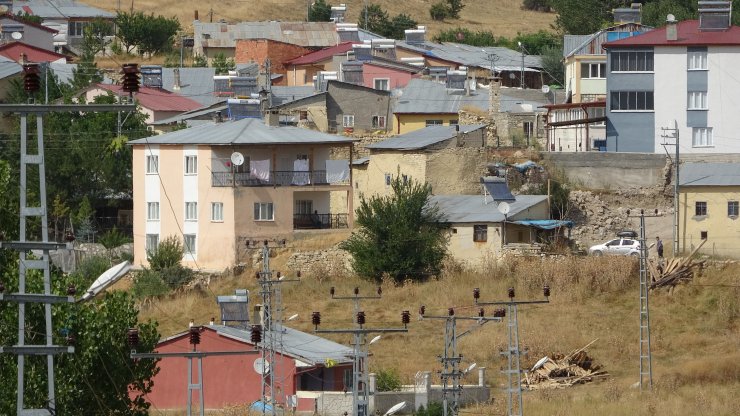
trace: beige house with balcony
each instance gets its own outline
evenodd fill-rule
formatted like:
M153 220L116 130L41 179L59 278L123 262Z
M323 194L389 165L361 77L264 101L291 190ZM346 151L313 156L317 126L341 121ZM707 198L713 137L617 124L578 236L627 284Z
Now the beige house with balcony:
M350 160L336 160L329 158L332 153L352 155L353 139L342 136L329 135L301 128L267 126L260 118L246 118L241 120L208 123L182 130L130 142L133 148L134 263L146 266L147 250L154 250L161 241L170 236L176 236L185 246L184 264L200 270L222 270L247 259L251 254L246 248L247 241L292 239L295 230L338 228L352 228L353 217ZM345 201L343 206L336 208L336 201Z

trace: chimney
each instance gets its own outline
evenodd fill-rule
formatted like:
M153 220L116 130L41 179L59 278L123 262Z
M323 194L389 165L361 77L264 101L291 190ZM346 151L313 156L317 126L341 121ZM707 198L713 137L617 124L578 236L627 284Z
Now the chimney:
M20 65L25 65L27 62L27 57L25 53L21 53L20 55L19 62Z
M216 111L214 115L214 122L219 123L223 122L223 118L222 113L221 111Z
M272 127L278 127L279 125L279 115L278 111L274 110L269 110L265 112L265 120L264 120L266 125Z
M178 68L174 68L173 71L174 82L173 87L174 90L180 90L181 86L180 73L180 69Z
M408 29L404 31L405 35L405 39L406 43L414 45L424 44L425 40L426 26L417 26L417 29Z
M666 23L666 41L674 41L678 40L677 26L677 22L674 15L668 13Z
M489 85L490 89L489 94L489 114L495 114L500 112L500 96L501 82L501 78L495 75L491 80Z
M732 5L732 1L719 1L715 0L711 1L701 0L698 2L699 22L699 31L721 31L729 29L731 25Z

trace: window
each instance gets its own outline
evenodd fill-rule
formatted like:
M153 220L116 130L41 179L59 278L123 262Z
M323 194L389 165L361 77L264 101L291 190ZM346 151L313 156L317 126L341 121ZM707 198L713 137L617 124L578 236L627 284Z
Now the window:
M606 78L606 63L581 63L581 78L595 78L602 79Z
M211 205L211 221L216 222L222 222L224 219L223 207L223 203L221 202L212 202Z
M704 202L699 201L695 202L695 215L698 216L706 216L707 214L707 203L705 202Z
M692 145L695 147L708 147L713 146L712 128L693 128L692 133Z
M738 217L740 209L740 202L738 201L728 201L728 216L731 217Z
M254 217L255 221L270 221L274 220L274 212L273 203L254 203Z
M425 124L426 127L439 125L443 125L443 120L427 120L426 119Z
M346 390L347 389L351 389L353 385L353 377L352 370L350 369L345 369L343 373L343 384Z
M295 214L313 214L312 200L296 200L295 209Z
M701 240L706 240L708 237L708 232L706 231L702 231L701 230L700 235Z
M198 219L197 204L197 202L186 202L185 205L185 220L189 220L193 221Z
M145 247L145 249L147 253L151 253L156 252L159 242L159 235L157 234L146 234Z
M707 99L707 91L695 91L693 92L688 92L688 104L687 106L688 110L708 110Z
M392 180L391 174L387 173L385 175L385 185L390 187Z
M156 155L150 155L146 156L146 173L149 174L154 174L158 173L158 156Z
M459 121L457 120L449 120L449 124L450 126L454 126L459 124Z
M707 51L691 51L687 53L688 63L688 70L707 70Z
M631 246L635 243L634 242L633 240L625 239L623 241L622 239L621 245L626 246Z
M159 202L148 202L147 205L147 220L153 221L157 221L160 219L159 206Z
M474 225L473 228L473 241L476 242L486 242L487 240L487 225Z
M378 90L390 91L389 84L389 79L385 78L375 78L374 81L374 88Z
M386 126L386 117L384 116L373 116L372 119L372 127L375 128L385 128Z
M611 102L610 109L613 111L650 111L654 110L653 91L613 91L611 94Z
M68 27L68 36L73 37L80 37L84 36L84 30L88 23L89 22L73 21L74 22L69 22Z
M613 52L611 55L611 64L610 68L612 72L650 72L654 70L653 63L653 51L636 51L634 52Z
M188 175L193 175L197 174L197 156L185 156L185 174Z
M343 115L343 127L354 127L354 115Z
M194 234L185 234L184 237L184 247L183 247L185 256L186 255L191 255L191 256L196 254L196 235Z
M302 111L299 111L299 120L303 121L308 120L308 111L304 110L300 110Z
M533 126L534 126L533 122L523 122L523 132L526 138L531 138L533 134Z

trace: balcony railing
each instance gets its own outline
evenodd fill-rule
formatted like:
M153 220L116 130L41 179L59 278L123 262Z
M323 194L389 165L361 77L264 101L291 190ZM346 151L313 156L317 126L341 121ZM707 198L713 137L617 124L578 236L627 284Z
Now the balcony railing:
M349 184L349 180L338 181L329 183L327 179L327 174L325 170L316 170L312 171L271 171L268 179L258 177L247 172L212 172L212 187L241 186L288 186L343 185Z
M348 228L348 214L321 214L315 213L313 214L294 214L294 229L339 229Z

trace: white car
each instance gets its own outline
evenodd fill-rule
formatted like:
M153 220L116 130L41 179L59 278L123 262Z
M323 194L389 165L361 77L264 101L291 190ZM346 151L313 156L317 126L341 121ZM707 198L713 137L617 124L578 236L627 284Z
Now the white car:
M609 255L625 255L638 256L640 253L640 243L637 239L620 237L602 244L595 245L589 248L589 254L594 256Z

